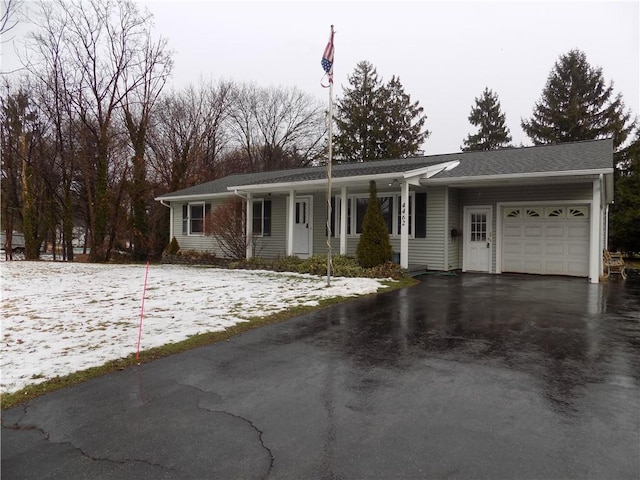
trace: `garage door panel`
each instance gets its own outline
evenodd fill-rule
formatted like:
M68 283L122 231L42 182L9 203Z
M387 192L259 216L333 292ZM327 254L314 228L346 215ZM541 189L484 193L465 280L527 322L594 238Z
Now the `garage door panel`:
M580 276L584 276L584 262L580 261L567 261L567 272L569 275Z
M514 237L521 237L522 235L522 227L519 225L507 225L503 230L503 235L505 238Z
M527 255L541 255L543 246L542 243L533 243L529 242L524 244L524 254Z
M573 239L581 239L588 238L589 234L589 225L570 225L568 228L568 232L567 237Z
M587 209L583 217L569 216L565 217L555 216L523 216L515 218L503 216L501 256L502 254L502 271L507 272L568 275L577 276L588 276L589 243L590 227ZM585 206L566 206L567 211L571 208L585 210ZM531 210L538 207L522 205L522 211Z
M543 273L543 262L539 259L534 259L528 258L524 260L524 268L526 273Z
M524 228L524 236L528 238L541 238L543 235L543 230L542 226L538 225L526 225Z
M550 274L556 274L561 275L565 273L566 268L564 264L565 263L561 263L554 261L546 261L545 264L545 273Z
M569 256L582 257L588 256L589 252L588 251L588 244L582 243L577 243L573 242L567 244L567 253Z
M566 234L565 228L561 225L550 225L552 226L547 226L545 229L545 236L548 238L564 238Z
M565 244L563 243L554 242L550 243L547 243L545 247L544 252L546 255L555 256L561 256L565 254Z
M508 243L504 245L503 250L506 254L518 255L522 254L522 244L518 243Z
M524 267L523 262L521 259L511 258L506 260L505 259L504 271L515 272L520 272L524 271Z

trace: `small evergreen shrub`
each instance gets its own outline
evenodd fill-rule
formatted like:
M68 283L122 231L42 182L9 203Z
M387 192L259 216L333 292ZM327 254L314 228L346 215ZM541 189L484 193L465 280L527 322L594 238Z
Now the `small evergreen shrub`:
M369 268L374 267L389 261L392 259L393 251L390 242L388 230L383 218L377 194L375 181L370 181L370 195L362 226L362 233L356 251L356 257L360 265L365 268Z
M176 255L180 249L178 242L175 236L174 236L169 244L166 249L166 254L169 255Z

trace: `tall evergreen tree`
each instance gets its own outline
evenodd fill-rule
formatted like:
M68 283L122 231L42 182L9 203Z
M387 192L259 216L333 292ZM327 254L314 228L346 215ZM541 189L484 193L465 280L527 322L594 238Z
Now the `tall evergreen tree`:
M461 151L476 151L491 150L510 147L509 143L512 139L508 128L506 125L506 118L504 113L502 113L498 95L486 87L480 97L475 99L475 106L472 106L471 112L468 118L470 123L479 128L476 134L469 134L464 141L464 145Z
M584 53L578 50L571 50L568 54L560 56L549 76L541 98L535 105L533 116L529 119L523 119L521 125L524 131L536 145L614 137L614 149L623 144L634 126L630 112L625 112L621 94L613 95L613 83L605 84L601 68L591 68Z
M627 252L640 252L640 128L635 133L634 141L621 151L619 157L620 161L616 170L615 183L615 203L611 206L610 215L610 244L612 250L621 250Z
M345 161L359 162L409 156L415 154L430 132L422 129L427 118L423 114L423 109L417 101L412 103L410 96L404 90L399 78L394 76L386 85L382 83L374 66L366 60L358 63L353 74L348 77L351 88L345 88L343 97L337 100L336 117L337 132L334 139L336 157Z
M414 155L420 146L429 134L428 130L422 130L427 119L423 114L424 109L420 106L418 101L412 103L410 95L405 92L399 77L394 76L381 90L382 108L383 112L381 137L381 141L378 145L376 158L396 158Z
M381 81L374 66L366 61L362 61L357 64L353 74L347 77L352 88L345 88L343 97L336 102L336 125L338 130L333 139L336 157L349 161L367 161L375 158L377 144L380 134L380 123L383 115L380 109L380 95Z

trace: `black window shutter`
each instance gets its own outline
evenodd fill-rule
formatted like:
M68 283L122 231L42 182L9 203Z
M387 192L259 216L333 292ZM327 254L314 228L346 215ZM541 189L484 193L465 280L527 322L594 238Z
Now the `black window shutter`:
M207 228L207 221L210 221L209 216L211 212L211 207L213 206L209 203L205 203L205 209L203 223L203 233L207 234L208 229Z
M330 220L331 236L335 237L336 235L336 202L335 197L331 197L330 203L331 207L331 216Z
M426 192L416 192L415 197L415 238L426 238L426 223L427 197Z
M263 205L264 218L263 219L263 236L271 236L271 210L272 212L271 204L271 200L264 200Z

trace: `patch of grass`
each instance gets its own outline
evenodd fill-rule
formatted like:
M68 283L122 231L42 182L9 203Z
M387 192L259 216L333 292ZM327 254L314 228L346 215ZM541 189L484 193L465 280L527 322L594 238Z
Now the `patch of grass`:
M632 258L628 257L624 260L627 267L632 269L639 270L640 270L640 258Z
M64 376L51 379L35 385L31 385L13 393L2 395L0 408L4 410L42 395L64 388L79 384L88 380L134 366L200 347L227 340L237 335L268 325L277 323L354 299L353 297L335 297L319 300L317 305L312 306L308 305L296 306L283 311L262 317L251 317L222 331L210 332L191 336L180 342L172 343L142 351L138 360L135 353L121 359L110 361L101 366L94 367ZM380 281L385 287L381 293L416 285L419 281L409 277L394 281Z

